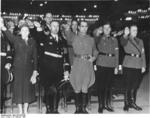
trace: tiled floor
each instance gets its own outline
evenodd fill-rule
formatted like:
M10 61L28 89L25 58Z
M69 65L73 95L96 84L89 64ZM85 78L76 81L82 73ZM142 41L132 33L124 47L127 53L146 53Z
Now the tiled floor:
M127 112L123 111L123 105L124 105L123 101L114 101L113 100L112 105L114 108L114 112L109 112L104 110L104 114L133 114L131 113L142 114L144 113L149 114L150 112L150 98L149 83L149 79L148 75L149 74L145 75L141 85L138 92L137 99L137 104L141 106L144 109L141 111L137 111L133 109L131 109ZM69 104L66 110L66 112L63 108L62 109L60 104L59 108L59 112L63 114L73 114L75 110L75 108L74 104ZM32 104L31 105L29 109L29 114L40 114L39 110L37 106L37 102L36 102ZM91 110L89 110L89 113L93 114L97 114L98 112L97 113L98 106L97 102L95 102L91 104ZM7 101L6 105L7 103L6 114L7 114L11 113L11 109L12 110L10 106L11 101ZM16 106L13 107L13 112L14 114L18 112ZM43 103L42 107L43 105L41 113L44 114L45 112L45 107ZM97 97L92 96L92 101L97 101ZM124 97L120 95L119 97Z

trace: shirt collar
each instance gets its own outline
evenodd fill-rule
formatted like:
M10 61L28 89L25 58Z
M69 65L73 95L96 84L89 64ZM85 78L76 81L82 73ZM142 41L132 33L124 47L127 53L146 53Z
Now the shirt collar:
M52 34L50 35L58 41L58 35L56 34Z

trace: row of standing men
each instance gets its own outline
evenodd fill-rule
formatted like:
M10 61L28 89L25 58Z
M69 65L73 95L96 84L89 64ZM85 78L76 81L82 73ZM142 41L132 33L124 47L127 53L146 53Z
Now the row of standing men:
M88 27L88 23L85 21L80 21L79 24L76 20L72 20L71 25L71 29L68 24L64 24L62 27L63 30L59 33L60 29L57 21L52 20L52 14L48 12L45 16L44 20L41 24L37 22L33 23L35 27L29 30L29 19L25 19L23 24L20 25L20 31L21 37L12 34L7 30L6 32L3 27L3 33L10 42L14 49L14 60L12 66L12 70L14 75L13 88L13 101L18 104L19 112L22 113L27 113L28 108L28 104L34 101L35 99L34 83L36 83L36 76L38 75L37 71L39 72L40 78L40 82L44 88L45 97L44 101L46 105L46 113L58 113L58 105L60 97L57 87L58 84L66 73L63 66L66 61L66 55L68 51L69 57L69 63L71 67L71 70L69 79L75 93L75 103L76 109L75 113L88 113L86 109L87 104L87 100L88 88L92 86L95 82L97 87L98 97L98 104L99 102L98 112L102 113L104 109L112 112L114 110L111 106L111 90L114 74L117 74L119 70L119 50L118 41L115 37L111 35L111 26L109 22L105 22L96 32L95 37L93 38L87 34ZM137 110L142 110L142 108L136 105L136 94L141 81L142 74L145 70L146 66L145 61L145 56L143 43L141 39L137 38L137 31L138 29L136 25L132 25L129 27L125 27L119 41L124 49L125 53L122 64L123 68L123 75L125 84L126 92L124 102L124 110L128 111L129 108L133 108ZM97 68L94 73L93 62L95 62ZM5 67L10 69L10 64L7 63ZM31 35L31 39L29 36L29 31ZM22 109L22 105L24 105L24 109Z

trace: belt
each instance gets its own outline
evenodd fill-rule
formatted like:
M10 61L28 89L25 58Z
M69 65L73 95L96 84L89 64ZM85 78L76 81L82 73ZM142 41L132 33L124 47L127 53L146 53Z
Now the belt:
M82 59L88 60L89 59L93 56L89 55L79 55L75 54L75 57Z
M138 58L142 57L141 56L140 54L129 53L125 53L126 55Z
M12 59L12 57L11 56L7 56L7 59Z
M8 55L4 52L0 52L0 56L5 56Z
M68 48L73 48L72 45L67 45Z
M99 55L102 55L112 57L116 55L114 54L108 53L100 52L99 51Z
M57 58L62 58L62 55L57 54L45 51L44 54L50 56Z

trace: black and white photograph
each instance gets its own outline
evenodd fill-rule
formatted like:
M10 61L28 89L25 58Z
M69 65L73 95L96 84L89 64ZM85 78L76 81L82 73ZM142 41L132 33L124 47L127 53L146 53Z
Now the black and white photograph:
M0 113L3 118L24 118L29 115L35 114L40 116L44 115L48 117L53 117L50 115L58 114L63 117L64 114L74 114L77 118L76 114L81 115L94 115L99 116L109 114L150 114L150 79L149 75L150 63L150 0L1 0L0 19L0 33L1 37L0 42L0 66L1 70L0 75Z

